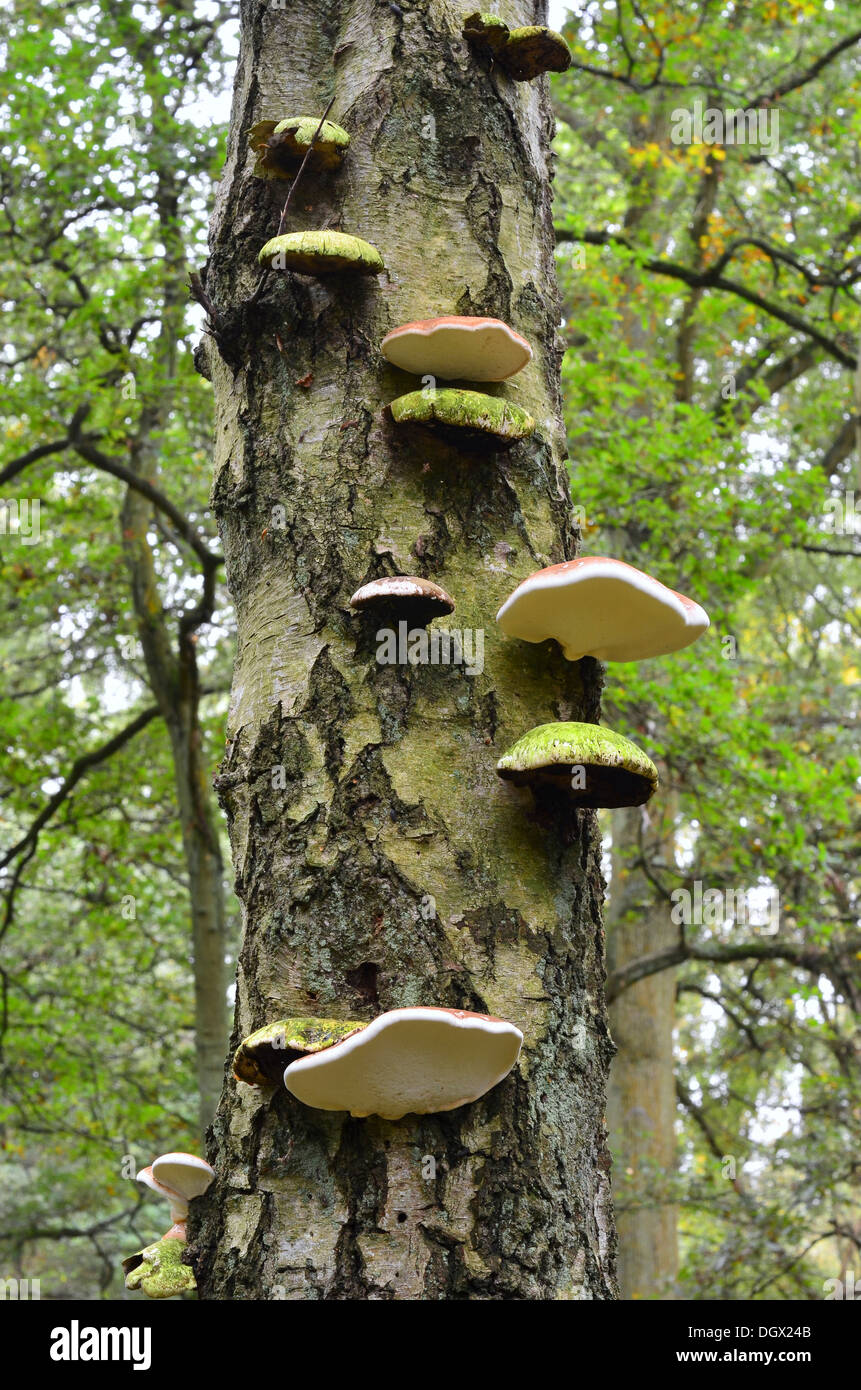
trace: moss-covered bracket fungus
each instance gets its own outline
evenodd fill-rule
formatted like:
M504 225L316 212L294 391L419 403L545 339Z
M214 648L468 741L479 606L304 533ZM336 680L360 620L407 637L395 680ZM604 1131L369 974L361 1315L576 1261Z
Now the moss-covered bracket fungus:
M464 18L463 36L473 49L479 61L485 66L499 66L512 80L529 82L547 72L564 72L571 66L572 58L568 45L562 35L544 26L526 26L511 30L499 17L488 13L474 12Z
M323 276L331 274L348 274L366 276L380 274L385 268L379 252L369 243L358 237L331 230L308 230L283 234L270 239L259 252L258 259L260 264L274 270L286 270L313 276Z
M709 617L700 605L625 562L606 557L583 557L534 572L515 589L497 613L497 621L506 634L535 644L553 638L561 644L565 657L574 662L587 654L601 661L627 662L663 655L691 645L709 626Z
M249 142L257 157L253 172L255 176L268 179L291 179L311 148L308 167L322 171L335 170L341 163L351 142L347 132L333 122L324 121L321 127L319 118L300 116L287 118L279 122L264 120L252 127L249 133ZM313 141L319 126L319 135Z
M289 1063L283 1073L284 1086L304 1104L327 1111L348 1111L354 1118L375 1115L394 1121L409 1113L426 1114L447 1111L475 1101L506 1077L517 1061L524 1036L514 1025L495 1017L447 1008L418 1006L391 1010L368 1024L346 1021L336 1025L327 1020L290 1020L256 1032L239 1047L234 1064L237 1076L244 1080L258 1072L268 1077L272 1062L271 1041L260 1041L273 1028L286 1037L313 1038L304 1055ZM344 1030L342 1037L328 1043L321 1040L333 1026Z
M350 605L357 612L370 614L381 621L386 619L396 622L404 621L412 628L423 628L435 618L448 615L454 611L455 600L439 585L418 576L391 576L368 582L352 595Z
M166 1298L196 1288L193 1271L181 1263L186 1241L186 1223L189 1202L207 1190L216 1173L206 1161L185 1152L172 1152L161 1156L139 1172L135 1178L169 1202L172 1225L159 1241L123 1261L126 1287L130 1289L142 1288L151 1298Z
M234 1054L233 1073L237 1079L254 1086L282 1084L286 1062L311 1054L340 1042L367 1026L365 1022L309 1018L298 1018L274 1022L257 1030L242 1041Z
M503 322L495 318L449 315L402 324L386 335L380 344L383 355L396 366L415 375L429 375L446 380L503 381L521 371L533 357L532 348L526 340Z
M476 55L483 63L488 63L498 61L508 41L511 32L508 25L498 16L488 13L474 12L464 18L462 32L465 39L475 51Z
M532 434L535 429L535 421L524 409L504 399L460 388L426 388L398 397L387 408L398 426L420 425L446 433L494 444L497 448L506 447Z
M571 66L572 56L565 40L558 32L543 26L526 26L512 30L500 57L500 62L509 76L516 81L530 81L548 72L564 72Z
M122 1261L125 1286L130 1291L141 1289L149 1298L164 1299L195 1291L197 1287L193 1269L182 1261L186 1245L185 1240L168 1235Z
M658 773L653 763L638 747L620 734L594 724L565 722L544 724L528 731L497 762L497 775L519 786L528 786L536 795L546 788L563 793L578 806L591 809L642 805L653 795L658 785Z

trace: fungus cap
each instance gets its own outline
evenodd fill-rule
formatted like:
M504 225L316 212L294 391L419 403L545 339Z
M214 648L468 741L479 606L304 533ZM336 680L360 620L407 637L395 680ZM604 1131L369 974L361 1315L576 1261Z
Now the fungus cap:
M527 26L511 30L497 60L512 79L518 81L529 81L547 72L564 72L571 66L572 57L566 41L558 32L543 26Z
M584 557L538 570L522 582L499 609L496 620L506 634L534 643L553 638L561 644L566 659L574 661L588 654L602 661L632 661L663 655L690 645L709 627L709 618L700 605L625 562L606 557Z
M249 143L258 156L253 172L259 178L290 179L314 143L309 165L322 170L335 169L342 161L351 141L348 133L333 122L324 121L321 128L319 118L299 116L287 118L277 123L271 120L260 121L249 131ZM313 140L319 126L319 135Z
M308 1018L294 1018L280 1021L263 1026L242 1041L236 1051L233 1061L234 1076L249 1085L282 1084L285 1061L316 1052L365 1028L367 1024L361 1021Z
M284 234L270 239L259 252L258 262L272 269L284 269L315 276L338 273L350 273L360 275L377 275L383 271L384 265L379 252L369 243L358 237L331 230L309 230Z
M353 594L350 600L351 607L358 611L386 612L403 618L409 623L424 626L434 618L450 614L455 608L454 600L442 587L424 578L412 576L390 576L369 582Z
M293 1063L285 1069L284 1084L301 1102L327 1111L348 1111L354 1116L363 1117L374 1114L390 1120L399 1119L408 1113L425 1114L451 1110L478 1099L507 1075L518 1059L523 1035L513 1024L489 1016L439 1007L407 1007L386 1012L353 1037Z
M465 17L462 30L463 36L473 48L480 62L485 66L496 64L513 80L529 81L549 71L565 72L573 60L563 35L545 26L532 25L510 29L498 16L488 13L475 12Z
M142 1183L169 1202L172 1222L183 1222L188 1215L188 1202L178 1191L155 1179L151 1166L147 1166L137 1173L136 1180Z
M395 422L401 425L417 424L496 440L500 446L506 446L531 434L535 428L535 421L525 410L507 400L460 388L444 388L411 392L392 401L389 410Z
M206 1161L191 1154L180 1152L173 1152L161 1156L152 1162L151 1171L155 1184L177 1194L186 1202L205 1193L215 1176L214 1170Z
M536 789L547 786L564 792L580 807L593 808L643 805L653 795L658 785L658 771L644 752L622 735L597 725L575 722L546 723L529 731L507 750L497 764L497 774L504 779Z
M430 375L447 380L462 379L478 382L505 380L523 369L533 357L532 348L527 341L502 321L494 318L467 316L442 316L400 325L384 337L381 344L382 354L397 367L417 375Z
M462 32L465 39L476 49L480 56L491 59L496 59L504 49L510 34L509 26L498 16L488 12L474 12L464 18Z

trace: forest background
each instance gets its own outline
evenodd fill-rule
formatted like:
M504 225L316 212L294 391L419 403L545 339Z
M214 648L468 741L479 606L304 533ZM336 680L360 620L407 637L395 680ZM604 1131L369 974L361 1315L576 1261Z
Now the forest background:
M608 1107L625 1298L817 1299L861 1281L858 1066L858 558L861 553L859 282L861 278L861 30L851 6L812 3L634 4L621 0L556 12L576 61L550 85L558 124L555 198L571 487L586 553L624 557L707 606L713 626L697 646L662 661L618 667L604 694L604 718L660 762L665 791L648 816L605 812L609 989L617 1048ZM238 927L224 827L210 784L222 753L232 657L232 620L208 498L212 441L212 392L193 364L204 316L188 294L188 277L206 261L206 226L222 161L237 32L233 5L118 2L109 8L14 0L1 43L6 74L0 182L0 286L4 323L0 465L0 745L0 1278L39 1278L43 1298L122 1298L119 1258L159 1234L163 1212L128 1179L161 1150L199 1148L222 1082ZM756 111L743 140L710 115Z

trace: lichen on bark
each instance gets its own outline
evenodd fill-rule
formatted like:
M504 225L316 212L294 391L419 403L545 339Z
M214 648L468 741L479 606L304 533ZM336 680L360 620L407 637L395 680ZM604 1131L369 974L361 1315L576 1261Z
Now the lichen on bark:
M237 617L238 644L226 752L216 784L228 817L244 923L233 1043L274 1018L371 1018L392 1007L433 1003L509 1018L526 1036L517 1068L481 1101L441 1115L359 1119L305 1108L281 1088L254 1091L227 1078L209 1149L219 1177L193 1208L189 1232L203 1298L613 1298L613 1233L603 1115L610 1044L603 993L600 844L593 815L572 809L545 825L495 773L498 756L526 727L555 720L597 720L601 682L596 662L567 663L558 651L503 641L492 615L526 573L575 554L576 540L564 468L549 158L553 121L543 84L498 87L476 64L460 33L460 13L438 0L405 9L364 0L295 0L288 11L246 0L228 158L214 214L206 289L222 315L207 355L219 416L213 490ZM535 358L505 389L541 428L506 452L486 448L464 467L461 449L428 431L420 442L399 432L384 410L406 379L380 357L379 340L397 324L449 312L500 317L531 342ZM330 113L352 139L341 169L303 182L291 228L331 223L378 246L388 270L378 281L311 282L275 275L252 306L258 249L278 224L278 190L254 177L245 133L288 90L297 109ZM394 572L439 580L456 600L459 626L485 632L483 669L468 675L463 665L381 665L348 600L363 583ZM500 6L510 26L543 19L521 0Z

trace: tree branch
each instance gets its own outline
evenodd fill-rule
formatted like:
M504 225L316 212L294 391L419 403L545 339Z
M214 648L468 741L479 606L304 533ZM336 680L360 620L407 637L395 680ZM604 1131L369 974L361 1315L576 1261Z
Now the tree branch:
M840 558L854 558L861 559L861 551L833 549L829 547L809 544L797 544L789 547L790 549L803 552L824 554Z
M158 707L152 706L144 710L133 720L103 745L86 753L76 760L58 791L52 796L39 813L24 836L0 857L0 868L5 867L17 856L30 847L35 847L40 831L67 799L75 786L90 769L106 761L160 714Z
M651 955L630 962L608 976L606 992L608 1003L639 981L690 960L721 964L753 960L757 961L774 960L783 961L817 975L833 972L835 964L834 953L820 947L771 939L744 942L737 945L719 944L692 944L682 942ZM861 939L844 943L848 952L861 948Z
M762 93L752 98L747 104L754 107L774 102L809 83L841 53L861 40L861 29L848 35L836 43L799 74L771 91Z
M210 550L177 506L152 484L115 459L105 454L93 442L98 436L82 434L80 427L89 412L89 405L78 407L69 425L68 434L64 440L40 446L13 460L0 471L0 487L19 475L26 467L41 458L71 448L87 463L116 478L143 496L168 517L179 535L192 549L206 570L222 565L222 557Z
M821 465L829 477L835 474L840 464L853 453L855 446L856 430L860 422L858 416L853 415L842 424L837 434L823 456Z
M714 265L699 273L679 263L657 258L647 258L641 262L643 269L651 273L678 280L692 288L724 290L753 305L772 317L810 338L843 366L854 371L858 365L856 357L802 316L787 308L773 302L739 282L716 272ZM603 246L621 246L637 255L637 248L623 235L606 231L585 231L579 234L564 228L556 231L556 243L575 242Z

